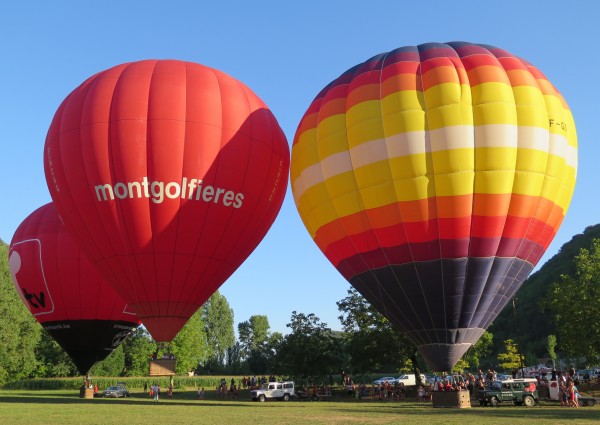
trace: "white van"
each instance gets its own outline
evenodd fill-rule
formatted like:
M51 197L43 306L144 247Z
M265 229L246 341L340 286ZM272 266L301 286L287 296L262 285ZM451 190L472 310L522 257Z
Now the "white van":
M398 383L403 383L405 387L410 386L415 386L417 385L416 381L416 377L415 374L404 374L406 375L401 375L398 379ZM421 378L421 382L424 383L426 382L426 378L425 375L421 374L420 376Z

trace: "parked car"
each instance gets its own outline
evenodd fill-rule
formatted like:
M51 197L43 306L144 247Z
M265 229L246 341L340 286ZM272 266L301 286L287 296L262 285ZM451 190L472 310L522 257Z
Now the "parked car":
M598 370L594 369L588 369L584 370L578 370L574 378L582 381L587 382L591 380L591 379L595 379L598 375Z
M387 381L390 385L394 385L398 382L398 378L392 377L383 377L374 381L373 382L374 385L381 385L385 383Z
M401 375L397 380L399 383L403 383L405 387L408 386L416 386L417 384L416 379L416 375L414 374L404 374L406 375ZM426 379L425 375L421 374L420 376L422 384L426 382Z
M533 407L539 400L539 396L537 388L537 379L531 378L520 378L516 379L509 379L501 381L495 381L489 386L484 389L479 391L479 405L484 406L489 405L495 407L502 403L512 403L516 405L524 405L527 407Z
M259 389L253 390L250 393L250 398L254 401L258 401L263 402L267 399L276 399L286 401L295 396L295 389L294 382L290 381L284 382L270 382L262 385Z
M433 385L443 378L433 375L426 375L425 378L425 384L429 385Z
M104 391L103 394L104 397L118 398L123 397L129 397L129 392L126 387L125 387L121 385L117 385L115 386L111 386Z

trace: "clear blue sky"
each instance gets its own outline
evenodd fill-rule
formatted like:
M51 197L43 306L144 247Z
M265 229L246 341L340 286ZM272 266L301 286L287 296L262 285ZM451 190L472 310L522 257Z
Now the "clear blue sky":
M342 72L376 54L402 46L428 42L465 41L495 45L529 60L543 72L563 94L573 111L579 138L579 171L576 191L567 218L541 264L556 253L562 244L589 225L600 223L600 151L597 104L600 100L600 56L598 52L600 1L430 1L426 2L388 1L235 1L206 2L196 1L112 0L94 1L32 1L4 2L0 19L0 147L0 238L8 243L21 221L35 209L50 201L43 170L42 155L45 136L55 110L66 95L90 75L120 63L145 59L177 59L197 62L224 71L252 88L274 112L291 145L298 122L315 95ZM336 302L344 297L349 286L312 242L300 219L289 191L279 216L261 245L221 288L235 312L236 323L256 314L267 314L273 330L285 332L292 312L314 313L335 330L340 328Z

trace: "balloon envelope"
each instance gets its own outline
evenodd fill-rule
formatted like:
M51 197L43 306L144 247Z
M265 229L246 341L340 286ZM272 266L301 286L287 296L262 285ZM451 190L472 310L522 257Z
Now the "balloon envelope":
M577 164L577 139L572 115L565 101L549 81L531 64L501 49L490 46L456 42L404 47L376 56L352 68L324 88L313 101L298 126L292 148L291 175L292 188L297 208L312 238L336 268L375 307L414 342L432 370L449 371L470 346L474 344L514 294L544 253L565 216L574 188Z
M289 148L285 137L272 113L248 87L224 73L198 64L173 60L150 60L119 65L94 75L73 91L58 108L47 135L44 160L47 182L54 202L67 227L97 266L103 271L157 341L170 341L191 316L249 255L263 238L280 209L286 190L289 165Z
M53 205L46 204L29 215L16 230L9 249L9 265L13 282L22 300L36 319L60 345L71 358L82 374L86 374L94 363L107 357L139 324L138 318L126 308L126 304L97 269L92 265L62 224Z

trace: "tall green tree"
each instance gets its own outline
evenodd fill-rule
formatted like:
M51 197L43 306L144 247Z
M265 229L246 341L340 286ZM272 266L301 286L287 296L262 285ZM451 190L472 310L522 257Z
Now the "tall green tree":
M293 311L290 323L286 325L292 331L284 337L278 348L275 363L279 373L300 378L307 378L311 376L336 375L345 367L344 359L345 353L344 342L339 333L332 332L326 323L322 323L318 317L312 313L307 315Z
M252 350L246 360L247 365L249 370L255 374L265 374L274 370L275 366L275 361L280 346L284 338L280 332L269 333L267 340Z
M225 365L227 350L235 345L234 318L234 314L225 297L216 291L202 307L203 316L207 338L207 343L209 350L209 357L208 362L214 369Z
M416 366L415 356L416 348L401 333L394 329L389 321L382 315L353 288L348 290L346 297L337 303L338 309L342 314L339 318L342 324L347 345L347 349L350 356L350 365L353 373L358 374L377 372L396 372L405 364Z
M463 357L467 365L467 368L472 368L479 369L481 360L483 358L490 354L492 349L493 343L493 336L489 331L485 331L478 341L471 347Z
M206 361L209 356L209 350L202 310L198 310L179 332L170 344L157 344L143 326L138 327L122 344L125 357L125 375L130 376L148 375L150 357L155 351L160 356L164 354L173 354L177 360L176 365L176 373L183 374L195 370L199 364Z
M227 349L226 358L226 370L229 372L227 373L236 375L241 374L244 369L244 362L242 361L241 350L241 346L238 340L233 346Z
M555 335L548 335L547 344L547 348L549 357L552 361L553 367L554 370L556 367L556 362L557 356L556 351L557 339Z
M153 353L156 349L156 344L152 339L150 335L144 327L140 326L131 333L122 343L122 345L125 357L125 375L130 376L144 376L148 374L149 370L149 362Z
M0 242L0 383L17 380L31 376L39 365L35 355L35 348L40 340L42 331L42 327L37 323L18 295L11 278L8 263L8 247L4 242Z
M79 373L75 365L71 359L49 333L42 329L39 341L35 348L35 355L38 363L33 376L43 378L73 376L77 376Z
M267 316L263 315L253 315L246 321L238 323L238 335L242 357L248 357L252 351L257 349L268 341L270 325Z
M513 340L509 339L505 341L505 352L499 353L497 357L500 366L505 370L510 370L519 369L521 362L520 360L521 358L516 345Z
M600 238L600 224L585 227L584 232L573 236L571 240L561 246L559 252L551 258L527 279L515 295L519 302L516 308L519 320L520 342L524 352L532 352L539 358L547 356L547 335L553 334L558 336L558 348L562 350L563 340L557 328L554 311L545 305L545 300L550 293L553 284L562 275L575 276L575 258L582 248L591 249L593 241ZM514 313L513 308L507 307L499 315L488 329L494 336L494 353L503 350L503 341L510 338L515 338ZM568 293L564 300L568 302L574 298ZM495 358L489 358L490 366L495 363Z
M600 239L594 239L590 249L582 248L575 258L575 272L561 275L560 280L552 285L547 298L546 306L553 314L557 330L559 344L562 352L569 356L586 358L589 365L600 363Z
M207 333L202 311L198 310L190 319L174 339L171 345L171 350L177 359L176 368L177 373L186 373L196 369L202 363L208 360L210 354L209 350Z
M240 356L246 363L250 371L256 374L264 374L270 371L270 367L275 351L277 344L281 339L278 335L274 338L269 331L270 327L267 316L263 315L253 315L246 321L238 323L238 333L240 349Z

